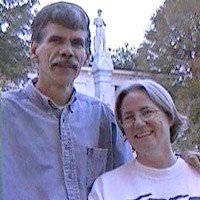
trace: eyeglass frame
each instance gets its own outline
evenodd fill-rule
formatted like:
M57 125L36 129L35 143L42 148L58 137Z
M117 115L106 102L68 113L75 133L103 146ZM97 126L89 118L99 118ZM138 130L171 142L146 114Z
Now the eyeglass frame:
M138 114L140 115L138 115L141 120L145 122L146 122L154 118L156 113L160 110L158 108L152 109L154 108L147 108L143 110ZM132 115L132 117L129 122L128 125L125 126L123 122L123 121L122 117L121 120L120 125L124 128L129 128L134 125L135 119L136 119L135 116ZM151 113L147 113L147 111L151 111Z

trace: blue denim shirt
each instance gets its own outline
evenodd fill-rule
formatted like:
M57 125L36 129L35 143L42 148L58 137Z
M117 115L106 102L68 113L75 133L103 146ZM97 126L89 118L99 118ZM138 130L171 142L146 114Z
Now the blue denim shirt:
M49 99L36 89L31 80L23 89L7 92L2 95L2 171L3 199L8 200L86 200L89 192L94 181L98 176L106 171L116 168L131 158L131 152L128 146L124 142L120 132L118 132L112 111L106 105L95 98L78 93L74 90L72 98L64 108L60 109Z

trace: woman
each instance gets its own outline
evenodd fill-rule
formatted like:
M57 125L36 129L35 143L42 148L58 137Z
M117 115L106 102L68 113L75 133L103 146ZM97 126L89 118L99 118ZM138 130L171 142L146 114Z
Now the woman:
M135 80L130 86L123 88L117 97L115 108L116 119L121 130L130 143L137 155L135 159L119 168L100 176L95 182L89 196L89 200L122 200L145 199L189 199L191 198L200 199L200 174L191 167L182 159L174 154L171 143L174 142L180 132L184 131L186 127L186 117L179 113L175 106L173 99L165 88L154 81L150 80Z

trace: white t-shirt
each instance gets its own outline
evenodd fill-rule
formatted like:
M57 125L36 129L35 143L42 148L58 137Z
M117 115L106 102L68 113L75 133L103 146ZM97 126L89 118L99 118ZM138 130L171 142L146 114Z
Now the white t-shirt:
M170 199L179 200L200 199L200 174L191 167L182 159L178 158L177 162L171 167L164 169L156 169L145 166L140 163L135 159L119 168L101 175L95 182L92 189L90 194L88 200L143 200L155 199L158 200Z

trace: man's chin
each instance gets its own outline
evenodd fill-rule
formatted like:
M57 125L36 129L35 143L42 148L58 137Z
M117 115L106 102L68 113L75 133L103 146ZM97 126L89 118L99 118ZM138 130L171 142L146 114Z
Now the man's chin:
M64 89L68 87L72 87L73 86L73 82L72 81L64 80L58 80L60 81L56 80L58 81L54 81L54 85L59 88L63 88Z

